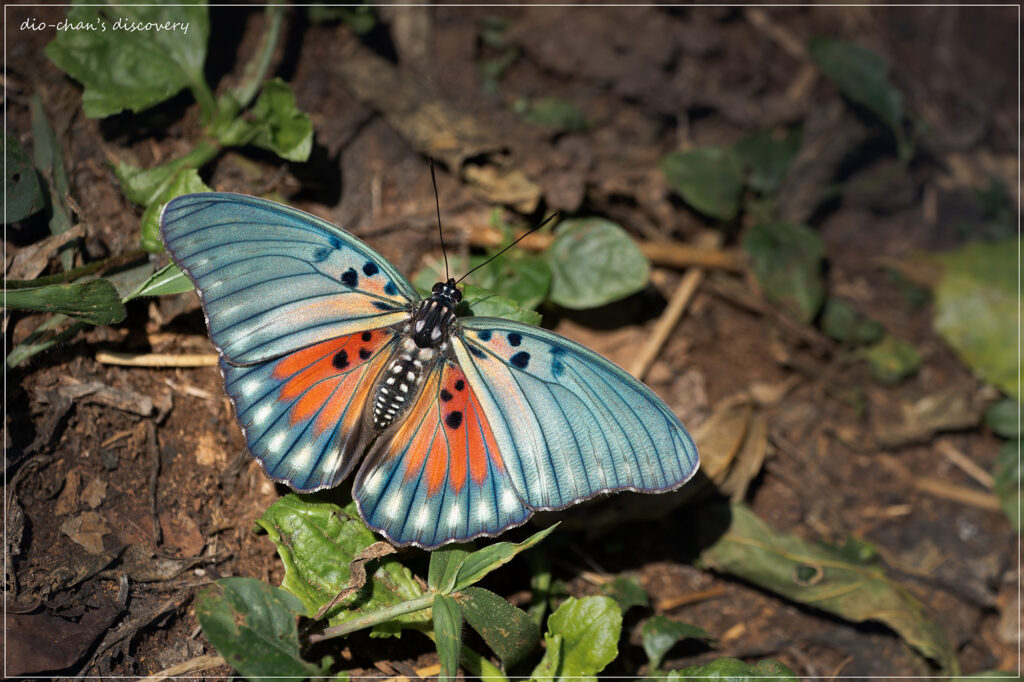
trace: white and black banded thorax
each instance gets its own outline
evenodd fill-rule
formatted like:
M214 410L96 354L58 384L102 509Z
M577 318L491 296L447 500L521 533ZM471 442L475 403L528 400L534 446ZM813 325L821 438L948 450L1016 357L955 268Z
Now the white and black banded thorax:
M434 285L431 297L421 302L404 330L405 336L378 383L373 400L372 415L374 427L381 429L385 428L407 409L417 394L423 377L430 370L439 351L443 351L451 328L456 319L455 308L462 297L453 280L449 279L447 283L438 283Z

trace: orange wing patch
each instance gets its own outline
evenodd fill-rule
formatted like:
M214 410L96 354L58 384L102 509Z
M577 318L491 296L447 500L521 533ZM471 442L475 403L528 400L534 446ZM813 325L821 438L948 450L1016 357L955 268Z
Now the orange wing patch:
M284 382L277 400L281 402L294 402L288 417L292 425L310 418L320 410L314 426L316 433L321 433L338 420L349 405L358 406L364 403L373 381L361 381L370 372L386 361L388 355L380 352L395 335L389 329L375 329L340 337L302 349L279 360L272 373L273 378ZM361 408L347 411L346 426L361 414Z
M420 399L394 437L393 443L409 443L405 456L405 481L411 481L423 475L427 484L427 492L430 497L440 490L445 481L458 494L470 479L479 486L484 482L488 473L488 462L498 470L503 467L494 436L481 407L462 370L456 365L445 363L440 372L434 372L425 383Z

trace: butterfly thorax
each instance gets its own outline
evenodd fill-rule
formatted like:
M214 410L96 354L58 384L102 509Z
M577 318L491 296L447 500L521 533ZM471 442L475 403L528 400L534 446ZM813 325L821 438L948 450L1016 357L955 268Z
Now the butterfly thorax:
M431 297L422 301L416 309L407 327L407 336L401 343L398 350L388 364L376 388L372 411L374 426L379 429L385 428L406 410L416 395L421 381L442 344L447 340L450 328L455 321L455 308L462 296L452 278L445 283L440 282L434 285Z

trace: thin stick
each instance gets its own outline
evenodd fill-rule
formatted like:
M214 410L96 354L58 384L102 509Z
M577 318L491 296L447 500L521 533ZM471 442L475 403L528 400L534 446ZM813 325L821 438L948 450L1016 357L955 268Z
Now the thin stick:
M141 354L101 351L96 354L95 359L102 364L125 366L146 367L180 368L215 366L218 364L219 358L215 353L176 354L155 353Z
M993 493L979 491L962 486L948 483L940 479L929 477L914 478L913 484L918 490L937 497L982 509L997 512L1002 510L999 500Z
M654 265L679 269L697 267L734 272L742 272L746 270L745 259L737 249L708 249L675 242L654 242L637 240L637 245ZM480 247L494 247L503 243L504 237L499 229L488 227L473 227L470 233L470 245ZM549 247L553 240L552 235L536 233L521 237L520 247L533 251L542 251Z
M705 269L695 266L687 272L674 292L667 306L631 367L629 371L635 377L642 380L650 369L665 343L677 324L705 275ZM705 235L703 240L709 248L716 248L722 238L718 232L710 232Z
M222 665L227 665L227 661L223 657L215 655L203 655L175 665L141 679L140 682L157 682L169 678L188 675L192 673L208 669Z
M994 483L993 476L980 467L946 440L941 440L936 445L938 451L964 472L989 490L993 489Z

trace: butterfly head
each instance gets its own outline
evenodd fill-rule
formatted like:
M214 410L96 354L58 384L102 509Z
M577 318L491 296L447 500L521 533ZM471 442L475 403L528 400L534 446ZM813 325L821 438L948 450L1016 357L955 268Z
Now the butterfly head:
M457 305L462 299L462 293L457 287L456 281L450 277L447 282L438 282L433 285L431 299L444 305L453 311Z

